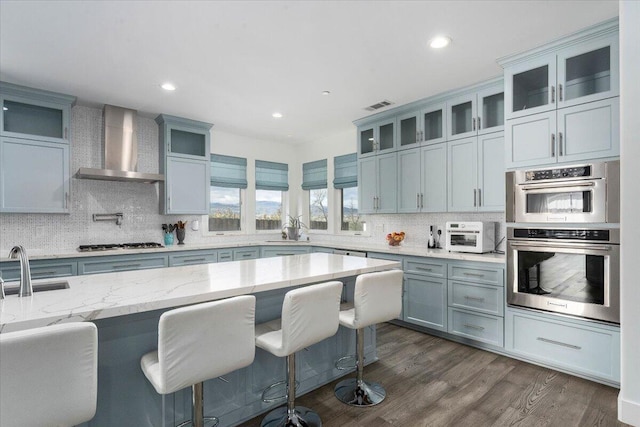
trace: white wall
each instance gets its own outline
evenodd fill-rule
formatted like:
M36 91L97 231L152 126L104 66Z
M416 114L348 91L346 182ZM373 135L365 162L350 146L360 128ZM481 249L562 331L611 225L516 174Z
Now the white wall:
M640 103L640 3L636 0L621 0L620 6L621 129L621 312L621 390L619 395L618 414L621 421L640 427L640 280L638 264L640 249L640 188L638 184L640 172L636 163L640 157L640 122L637 117Z

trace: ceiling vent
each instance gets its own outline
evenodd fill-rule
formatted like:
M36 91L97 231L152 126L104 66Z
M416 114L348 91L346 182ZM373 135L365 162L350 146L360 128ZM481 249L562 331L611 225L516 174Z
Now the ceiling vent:
M370 111L375 111L383 108L393 104L393 102L386 100L384 100L367 107L365 107L365 110Z

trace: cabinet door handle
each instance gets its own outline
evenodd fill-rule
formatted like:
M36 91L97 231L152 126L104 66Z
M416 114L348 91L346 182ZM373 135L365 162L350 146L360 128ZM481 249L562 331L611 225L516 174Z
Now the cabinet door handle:
M473 206L476 207L477 207L477 191L475 188L473 191Z
M555 135L553 132L551 135L551 157L555 157Z
M64 203L64 208L67 209L69 204L69 192L65 192Z
M578 350L581 350L581 347L576 345L570 344L565 343L545 338L541 337L537 337L537 340L540 341L556 345L570 348Z
M477 118L478 130L479 130L483 129L481 127L481 117L479 117Z
M416 193L416 207L419 208L420 208L420 194L418 193Z
M562 132L558 132L558 136L559 140L558 142L559 150L559 156L563 156L563 136Z
M55 275L57 273L54 271L47 271L37 272L32 271L31 274L32 277L36 277L51 276Z
M231 382L222 376L220 376L216 378L220 379L219 380L225 383L229 383Z
M431 272L434 270L431 268L429 268L416 266L415 269L420 271L424 271Z
M423 141L424 141L424 131L420 131L420 140Z
M424 197L423 193L420 193L420 207L423 208L424 208Z
M205 261L205 258L193 258L191 259L187 259L183 260L183 263L203 262Z
M563 89L562 84L558 84L558 95L559 101L563 101Z
M555 86L551 86L551 103L555 103Z
M478 207L481 207L482 205L481 193L481 189L478 189Z
M139 263L131 263L133 264L128 264L114 265L113 268L117 269L132 268L136 268L141 266L141 264Z
M466 295L465 294L464 299L469 300L481 302L484 302L485 300L485 298L475 297L470 296Z
M476 129L476 118L472 118L472 130L475 131Z
M482 331L486 328L480 326L469 324L464 324L463 326L467 328L473 329L481 331Z
M68 139L68 129L66 126L64 129L64 139Z
M484 274L475 273L463 272L463 274L464 276L477 277L481 278L484 277Z

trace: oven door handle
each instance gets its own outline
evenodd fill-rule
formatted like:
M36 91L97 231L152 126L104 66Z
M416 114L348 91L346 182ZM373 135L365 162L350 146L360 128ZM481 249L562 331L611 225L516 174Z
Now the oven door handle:
M534 248L557 249L582 249L598 251L605 252L611 251L612 247L609 245L592 245L581 243L576 243L575 245L546 243L522 243L510 242L510 245L517 248Z
M553 183L525 184L519 184L522 190L550 189L560 189L564 190L573 188L588 187L593 187L597 185L594 181L580 182L570 181L572 182L560 183L555 182Z

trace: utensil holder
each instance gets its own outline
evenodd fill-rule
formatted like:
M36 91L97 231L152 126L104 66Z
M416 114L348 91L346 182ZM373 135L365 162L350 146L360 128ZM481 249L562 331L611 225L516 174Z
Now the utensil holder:
M185 229L183 228L178 228L176 231L176 236L178 241L178 245L184 245L185 233Z
M173 233L164 233L164 244L165 246L169 246L173 245L174 241L174 238Z

